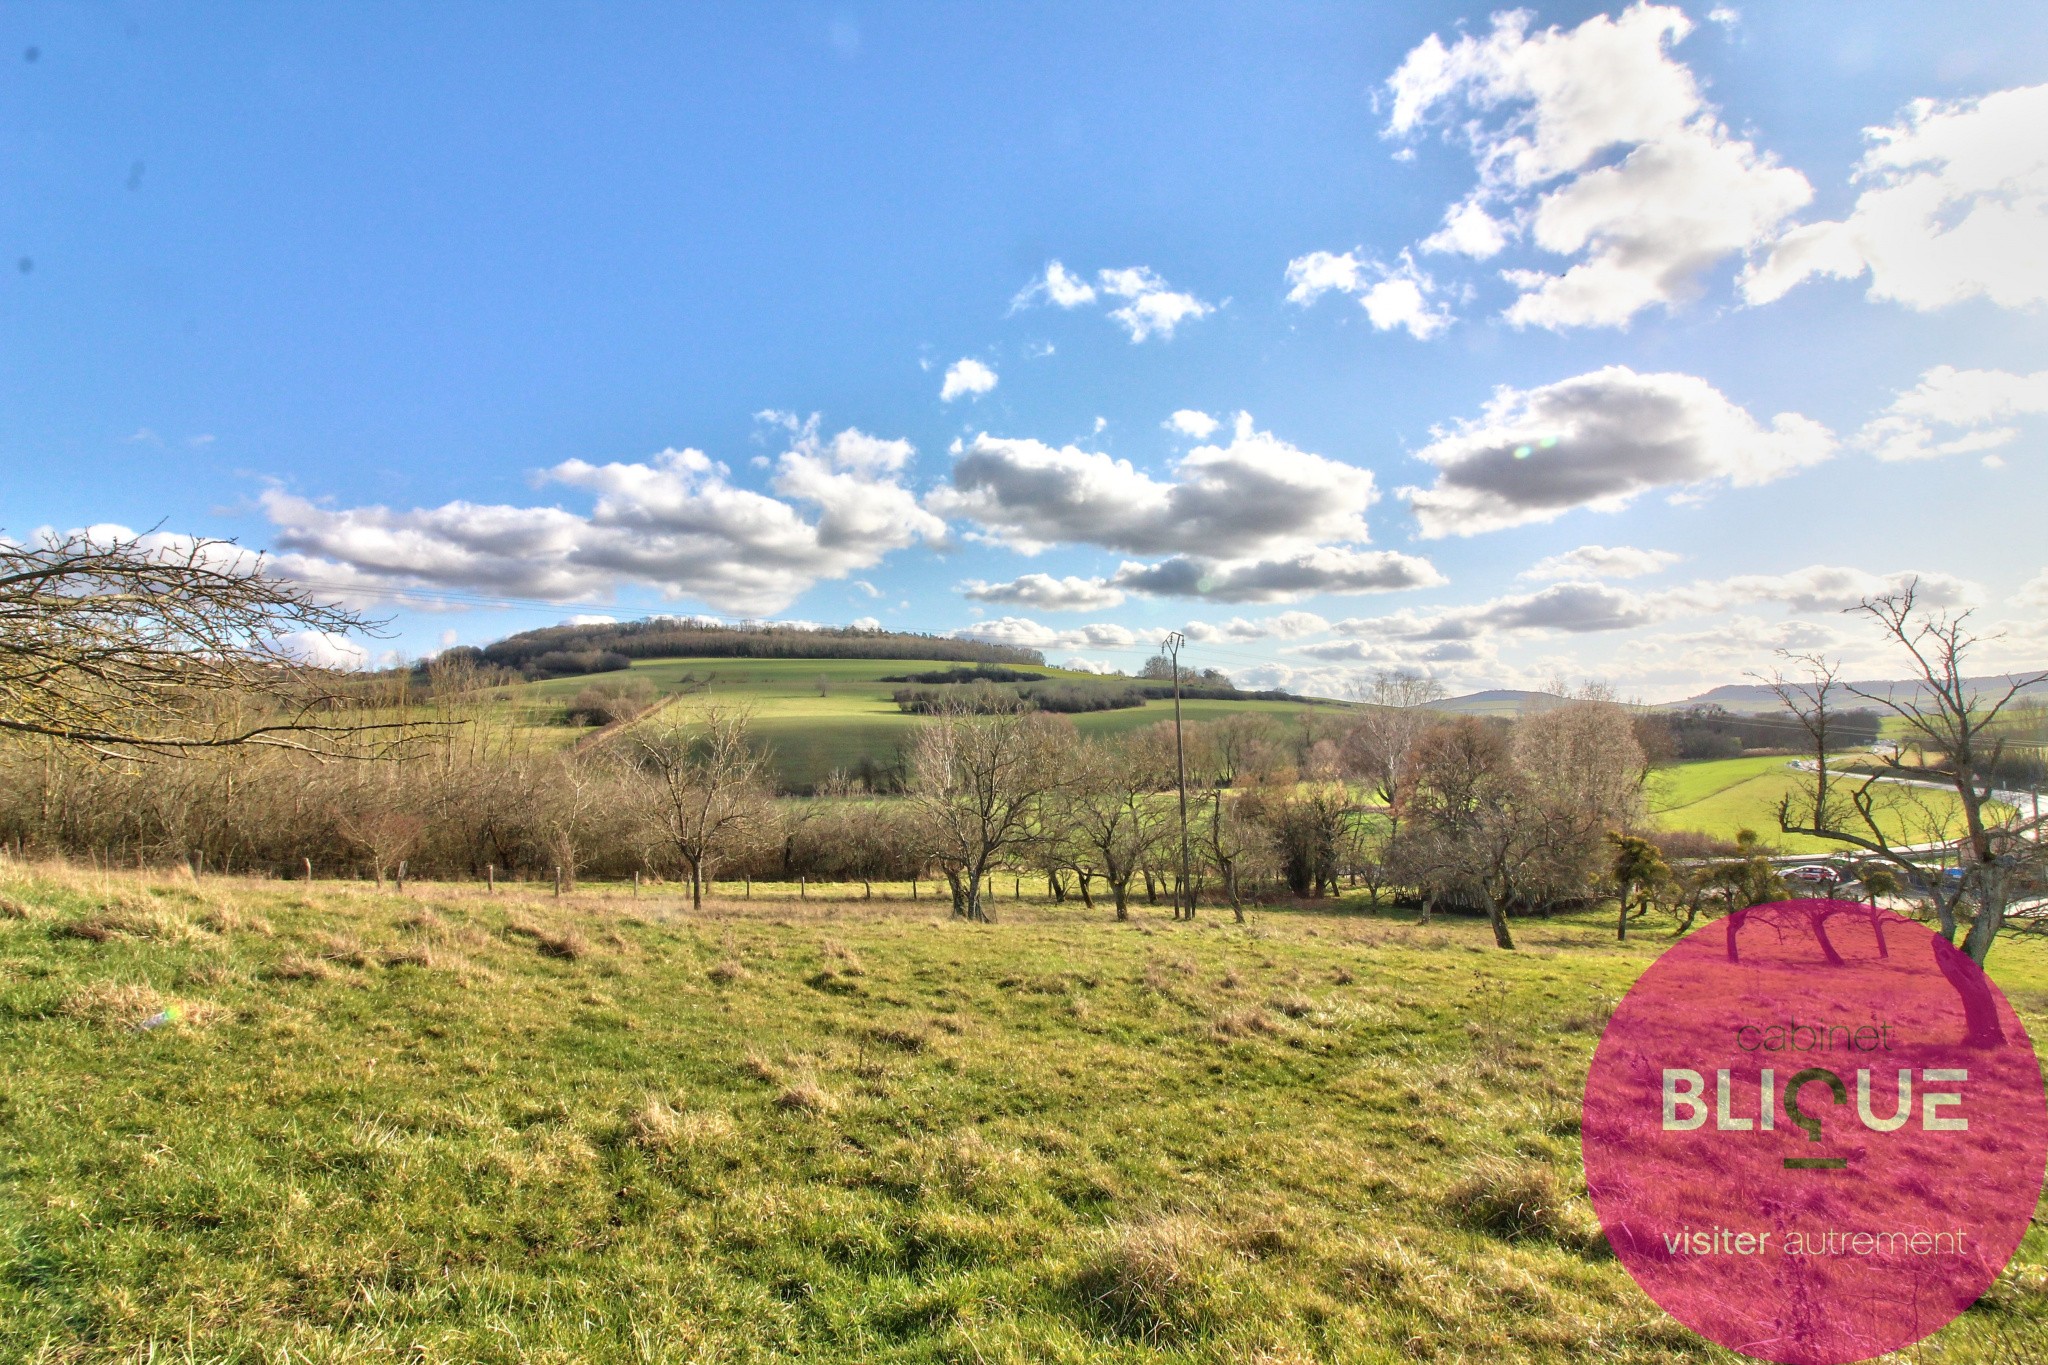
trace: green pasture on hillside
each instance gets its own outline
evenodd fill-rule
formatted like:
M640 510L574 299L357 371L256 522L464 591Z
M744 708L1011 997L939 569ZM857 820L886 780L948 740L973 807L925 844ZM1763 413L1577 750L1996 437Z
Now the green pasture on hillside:
M678 898L585 892L558 899L417 883L406 892L12 867L0 885L0 1359L42 1362L989 1362L1270 1363L1735 1361L1666 1318L1613 1261L1586 1204L1577 1134L1585 1068L1612 1005L1669 939L1665 921L1617 946L1605 913L1518 922L1519 952L1496 951L1480 921L1364 915L1355 902L1178 923L1146 906L1125 926L1078 909L999 905L994 925L966 925L925 906L714 902L695 915ZM2048 1232L2036 1227L1999 1281L1966 1315L1910 1354L1918 1365L2048 1359ZM2048 941L2011 935L1991 963L2029 1029L2048 1030Z
M944 661L698 658L637 661L628 671L550 680L523 688L528 697L555 706L565 704L585 687L631 677L649 680L659 697L675 695L745 705L753 712L755 733L771 748L778 780L789 789L808 789L836 769L851 771L865 759L883 767L893 763L923 719L900 712L891 697L904 684L881 679L965 666ZM1171 701L1152 701L1141 707L1076 715L1072 719L1084 734L1116 733L1172 719ZM1291 717L1311 708L1307 704L1265 701L1190 700L1183 703L1184 720L1210 720L1242 711ZM1031 666L1052 679L1084 683L1106 681L1097 675L1058 668Z
M1665 765L1653 770L1646 788L1653 822L1659 829L1700 832L1732 840L1742 828L1754 830L1766 844L1789 853L1842 853L1847 846L1828 840L1780 832L1776 806L1786 794L1806 791L1813 775L1793 769L1785 756L1747 756L1735 758ZM1887 834L1898 842L1917 843L1958 835L1962 831L1961 802L1953 794L1932 789L1881 783L1878 809Z

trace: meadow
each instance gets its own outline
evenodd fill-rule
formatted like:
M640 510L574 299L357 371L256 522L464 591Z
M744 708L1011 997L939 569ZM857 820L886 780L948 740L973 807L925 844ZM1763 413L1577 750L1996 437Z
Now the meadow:
M418 883L402 895L349 885L244 881L13 864L0 869L0 1358L28 1361L1121 1361L1732 1361L1667 1320L1612 1261L1584 1199L1576 1133L1583 1072L1611 1006L1669 937L1655 927L1618 946L1604 913L1523 921L1516 954L1492 950L1482 922L1275 907L1240 929L1212 910L1190 926L1142 905L1127 926L1069 907L1001 903L994 925L957 923L928 905L722 900L691 916L675 898L598 888L556 899ZM1900 1360L2015 1362L2048 1357L2048 1240L2039 1229L1978 1307ZM2032 1030L2048 1027L2048 942L2016 937L1990 964Z
M1748 755L1740 757L1660 766L1652 772L1645 786L1652 823L1658 829L1701 832L1732 840L1741 829L1754 830L1766 845L1787 853L1840 854L1848 847L1833 841L1779 831L1777 805L1785 796L1808 791L1812 775L1792 769L1785 755ZM1925 788L1902 788L1881 784L1877 809L1888 836L1902 843L1924 842L1931 822L1945 829L1952 838L1963 830L1960 801L1954 794Z
M891 698L903 684L882 679L959 666L955 663L911 660L686 658L637 661L624 672L555 679L513 688L514 698L530 707L530 718L545 722L586 686L627 678L647 680L658 697L685 695L745 706L753 713L753 731L769 748L778 782L791 789L809 789L836 769L851 773L865 759L882 768L894 762L924 718L901 712ZM1183 701L1183 719L1192 722L1248 711L1288 716L1340 709L1342 703L1202 700ZM1072 718L1083 734L1113 733L1172 720L1171 702L1151 701L1142 707L1084 714ZM1100 681L1099 675L1035 665L1030 670L1060 681ZM553 728L557 738L574 739L576 731Z

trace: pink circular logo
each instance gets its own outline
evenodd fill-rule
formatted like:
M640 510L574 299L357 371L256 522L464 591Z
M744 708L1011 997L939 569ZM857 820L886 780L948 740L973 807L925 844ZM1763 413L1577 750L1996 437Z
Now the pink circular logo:
M1800 900L1756 906L1696 930L1664 953L1626 995L1601 1039L1585 1089L1583 1143L1588 1189L1611 1246L1632 1277L1661 1306L1701 1336L1753 1357L1796 1365L1839 1365L1902 1348L1935 1332L1972 1304L2010 1260L2037 1206L2048 1149L2048 1109L2032 1044L2003 995L1972 961L1926 927L1888 911L1836 900Z

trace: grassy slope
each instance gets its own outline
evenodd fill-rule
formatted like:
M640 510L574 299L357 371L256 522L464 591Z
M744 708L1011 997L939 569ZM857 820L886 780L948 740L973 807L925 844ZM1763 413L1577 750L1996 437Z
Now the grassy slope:
M1648 785L1653 822L1662 829L1699 831L1732 839L1741 828L1753 829L1769 844L1792 854L1844 852L1845 846L1817 838L1780 833L1775 809L1782 796L1801 789L1811 776L1791 770L1783 756L1754 756L1662 766L1653 773ZM1886 785L1878 808L1890 835L1905 842L1925 842L1940 828L1952 836L1961 830L1960 800L1945 792Z
M1071 1361L1730 1360L1665 1321L1589 1235L1576 1142L1578 1090L1604 1013L1659 947L1658 935L1618 948L1595 920L1527 924L1520 954L1491 951L1478 924L1415 926L1353 916L1264 913L1251 930L1157 919L1124 926L1026 907L990 928L822 905L731 907L691 919L673 904L600 897L525 902L427 886L404 898L357 889L112 878L45 870L0 879L0 1358L31 1360L597 1361L768 1360ZM1912 1358L1989 1361L1992 1337L2030 1343L2010 1359L2042 1358L2047 1238L2038 1230L1986 1301ZM2003 947L1993 964L2036 1035L2048 1022L2048 946ZM182 1001L184 1021L148 1034L124 1026L163 997ZM62 932L97 915L104 942Z
M898 711L891 697L900 684L879 679L956 666L942 662L882 660L730 659L679 659L636 662L630 676L647 678L663 696L678 691L686 677L710 681L710 696L748 704L754 712L757 732L773 747L778 774L788 786L810 786L836 768L852 769L864 756L884 765L892 761L921 720ZM1171 719L1171 703L1150 702L1145 707L1075 716L1076 724L1086 733L1112 732ZM1304 709L1299 703L1192 701L1183 704L1186 719L1210 719L1240 711L1265 711L1290 716ZM584 687L619 674L535 683L522 690L532 697L560 704ZM1054 668L1038 670L1058 679L1087 680L1095 675ZM819 678L827 679L825 695L819 695Z

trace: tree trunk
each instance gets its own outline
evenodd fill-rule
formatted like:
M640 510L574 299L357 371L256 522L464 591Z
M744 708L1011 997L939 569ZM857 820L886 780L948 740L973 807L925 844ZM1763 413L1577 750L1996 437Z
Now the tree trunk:
M1618 899L1617 940L1626 942L1628 916L1628 904L1629 894L1632 888L1625 883L1621 889L1621 893Z
M1123 881L1108 879L1114 901L1116 920L1121 922L1129 919L1127 904L1128 878Z
M1078 888L1084 907L1092 910L1094 906L1091 889L1092 875L1085 872L1078 872L1077 876Z
M1504 950L1513 950L1515 946L1503 911L1498 901L1490 894L1484 894L1484 900L1489 924L1492 929L1497 947Z
M2005 1039L1995 1003L1980 969L1974 971L1964 954L1937 937L1931 943L1938 967L1960 997L1964 1006L1966 1027L1966 1045L1977 1047L2004 1046Z

